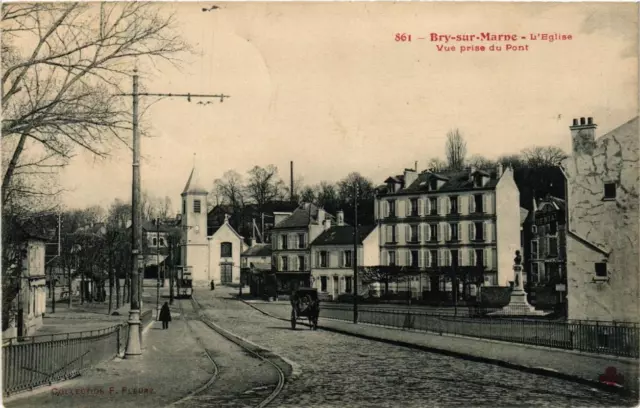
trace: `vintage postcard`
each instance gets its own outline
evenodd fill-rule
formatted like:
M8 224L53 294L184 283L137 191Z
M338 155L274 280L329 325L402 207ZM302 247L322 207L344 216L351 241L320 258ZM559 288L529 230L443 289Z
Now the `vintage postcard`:
M2 388L5 407L262 407L637 406L639 402L640 314L638 68L638 3L380 2L120 2L5 2L2 6Z

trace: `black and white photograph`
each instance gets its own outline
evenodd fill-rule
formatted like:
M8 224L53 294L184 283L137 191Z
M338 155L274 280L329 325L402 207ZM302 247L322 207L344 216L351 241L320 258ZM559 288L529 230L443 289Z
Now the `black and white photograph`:
M278 1L126 1L4 1L1 7L2 155L2 407L149 408L598 407L637 407L640 403L639 24L640 6L638 2Z

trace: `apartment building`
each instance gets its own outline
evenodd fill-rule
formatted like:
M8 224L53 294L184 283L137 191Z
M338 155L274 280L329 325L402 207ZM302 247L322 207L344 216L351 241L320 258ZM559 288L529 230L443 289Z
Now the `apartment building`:
M429 277L426 282L419 281L420 292L429 291L452 290L448 272L463 267L477 267L484 272L484 286L507 286L513 279L512 265L515 251L521 247L521 210L519 204L519 192L513 178L513 170L499 165L494 172L472 168L459 171L435 172L426 170L420 173L412 169L406 169L402 175L389 177L379 189L375 204L375 218L380 225L381 264L403 266L426 272Z
M312 274L312 286L318 289L321 294L325 294L336 300L340 294L353 294L356 283L353 276L354 254L354 227L344 223L344 215L343 211L338 211L336 225L323 232L311 243ZM357 242L357 266L379 266L379 230L377 226L359 226ZM366 292L360 281L358 287L358 293L362 295Z
M330 228L335 217L325 212L325 210L313 204L305 203L291 213L274 213L276 220L275 225L271 231L272 261L272 268L275 272L278 292L287 294L297 287L311 285L310 243L324 231Z

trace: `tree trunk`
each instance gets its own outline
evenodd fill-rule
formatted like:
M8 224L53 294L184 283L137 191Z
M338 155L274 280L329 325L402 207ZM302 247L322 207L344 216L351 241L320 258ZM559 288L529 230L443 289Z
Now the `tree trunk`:
M71 309L72 305L72 277L71 268L69 265L68 270L68 308Z
M81 273L80 291L81 301L81 305L84 304L84 295L85 297L84 291L85 287L84 280L84 270L82 270Z
M116 298L116 309L119 309L120 307L120 280L118 275L114 273L115 274L115 278Z
M112 309L113 303L112 305L113 293L114 280L113 277L113 270L111 266L109 261L109 273L108 271L109 277L109 292L108 307L108 311L109 315L111 315Z

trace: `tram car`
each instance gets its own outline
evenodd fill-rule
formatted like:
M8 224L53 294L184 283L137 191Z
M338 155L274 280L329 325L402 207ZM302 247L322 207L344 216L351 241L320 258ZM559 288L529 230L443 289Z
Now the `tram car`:
M188 266L178 266L176 275L175 296L177 298L192 298L193 288L192 268Z

